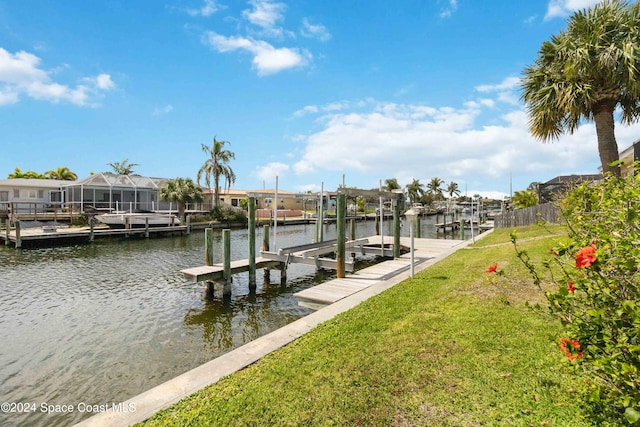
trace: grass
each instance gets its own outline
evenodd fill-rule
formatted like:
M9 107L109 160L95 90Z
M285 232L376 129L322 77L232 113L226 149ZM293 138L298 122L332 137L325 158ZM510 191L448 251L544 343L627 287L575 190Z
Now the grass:
M473 248L459 251L408 280L323 324L290 345L269 355L246 369L228 377L161 412L145 422L145 426L273 425L286 426L309 425L332 426L355 425L392 426L591 426L574 391L579 387L579 379L568 375L557 342L561 332L559 325L543 315L526 309L524 303L542 301L542 297L532 285L509 242L509 230L497 230ZM534 260L546 257L548 248L565 233L562 228L523 227L518 233L524 237L521 245ZM484 270L496 261L504 275L488 275Z

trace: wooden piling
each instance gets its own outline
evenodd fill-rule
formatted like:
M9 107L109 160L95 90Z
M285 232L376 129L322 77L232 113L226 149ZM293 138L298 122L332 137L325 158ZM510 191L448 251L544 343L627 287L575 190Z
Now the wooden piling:
M351 219L350 222L350 240L355 240L356 236L356 226L355 219Z
M255 224L255 197L248 197L248 244L249 266L249 287L250 291L256 291L256 270L255 231L256 233Z
M9 246L10 242L9 239L10 229L11 223L9 218L8 217L5 221L5 230L6 234L5 239L5 246Z
M16 220L14 221L15 225L15 230L16 238L15 247L17 248L21 248L22 244L21 233L21 222L20 220Z
M230 236L231 230L229 229L225 229L222 231L223 251L223 263L224 267L223 278L224 281L223 286L223 298L227 299L231 297L231 287L232 279L230 262L231 264L231 255L230 244L231 240Z
M375 215L375 235L380 235L380 223L379 216L377 215Z
M418 215L416 219L416 238L421 238L421 219L419 215Z
M190 217L192 217L189 215L187 216L186 217L186 234L189 235L190 235L191 231Z
M262 251L267 253L270 249L269 236L269 225L265 225L263 228L263 240ZM263 269L264 273L264 283L269 285L270 281L270 270L269 268L265 268Z
M93 242L94 240L94 233L95 219L92 217L90 218L89 219L90 233L89 238L89 242Z
M464 240L464 236L465 232L464 228L465 226L465 220L462 218L460 218L459 225L459 238L460 240Z
M205 266L213 266L213 228L205 228Z
M337 249L336 257L337 265L337 278L345 278L345 253L346 247L345 243L346 227L346 195L340 193L337 197Z
M147 217L145 217L145 238L149 238L149 218Z

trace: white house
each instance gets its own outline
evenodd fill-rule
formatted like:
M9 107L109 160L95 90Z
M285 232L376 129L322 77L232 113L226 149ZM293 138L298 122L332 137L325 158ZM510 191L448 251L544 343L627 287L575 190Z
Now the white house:
M12 205L15 212L27 212L36 209L39 213L52 208L64 201L62 186L70 184L70 181L43 179L14 178L16 179L0 180L0 210L6 210L6 206Z

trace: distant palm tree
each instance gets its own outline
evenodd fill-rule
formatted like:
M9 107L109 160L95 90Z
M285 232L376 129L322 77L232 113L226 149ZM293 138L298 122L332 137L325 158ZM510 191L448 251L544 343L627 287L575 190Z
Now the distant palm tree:
M159 190L160 198L165 201L176 202L178 207L178 215L183 221L187 203L195 203L202 202L204 198L201 188L196 185L190 178L175 178L177 179L167 181Z
M67 167L59 167L55 170L50 170L44 173L50 178L48 179L65 180L73 181L77 180L77 175L73 172Z
M420 200L424 193L424 184L421 184L418 179L414 179L411 183L406 186L406 190L408 197L412 203L416 203Z
M536 192L528 190L524 190L522 191L516 191L513 196L512 203L513 208L520 209L534 206L538 205L538 195Z
M609 164L620 159L614 131L616 115L623 124L635 123L640 117L640 70L637 53L640 49L638 30L639 2L630 3L620 0L601 1L590 9L575 12L568 20L567 30L551 37L551 41L543 42L535 63L525 69L521 85L523 92L522 98L526 105L529 118L529 127L533 136L545 142L556 139L563 133L573 134L584 122L594 121L602 170L620 176L620 168Z
M121 162L115 162L106 164L113 169L113 172L119 175L133 175L134 173L133 168L140 165L133 163L128 163L128 159Z
M401 189L401 187L398 182L396 178L390 178L385 180L385 184L382 188L382 190L390 192L393 190Z
M437 199L437 198L441 198L443 197L443 193L442 186L445 182L443 180L437 177L435 177L431 179L431 181L427 184L427 188L432 195Z
M450 198L453 198L454 195L459 197L460 193L458 183L451 181L448 185L446 191L449 195Z
M220 186L219 185L220 177L225 177L225 188L229 189L236 179L236 175L228 164L230 160L235 159L235 154L229 150L224 149L224 144L231 144L227 141L219 141L214 137L212 148L202 144L202 149L209 157L199 170L197 174L197 181L199 184L203 173L206 186L211 190L211 178L213 178L214 188L214 207L218 206Z

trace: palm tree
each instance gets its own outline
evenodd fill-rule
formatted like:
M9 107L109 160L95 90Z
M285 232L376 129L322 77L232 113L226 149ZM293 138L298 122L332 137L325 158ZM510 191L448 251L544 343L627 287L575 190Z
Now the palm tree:
M614 132L614 111L619 107L621 123L628 124L637 121L640 116L640 57L637 53L640 49L640 3L629 4L622 0L605 0L592 8L577 12L569 18L567 30L551 37L551 41L545 41L542 45L535 63L525 69L521 85L523 92L522 99L526 103L531 134L544 142L556 139L563 133L575 133L583 119L595 122L599 153L603 171L620 176L620 168L609 164L620 159Z
M435 177L431 179L431 181L427 184L427 188L432 195L436 198L442 198L443 196L443 191L441 187L444 182L443 180L437 177Z
M133 168L140 165L133 163L128 163L128 159L121 162L115 162L106 164L113 169L113 172L119 175L133 175L134 173Z
M201 188L196 185L190 178L175 178L177 179L166 181L159 191L160 198L165 201L176 202L178 207L178 215L182 221L183 220L187 203L195 203L202 202L204 198Z
M218 206L219 200L219 183L220 177L225 177L225 188L229 189L231 185L235 182L236 178L235 174L228 164L230 160L235 159L235 153L224 148L224 144L231 144L227 141L218 141L214 135L213 144L211 148L202 143L202 149L209 157L199 170L197 174L197 181L199 184L203 173L205 178L205 183L210 190L211 188L211 178L213 178L214 186L214 207Z
M421 184L418 179L414 179L411 183L406 186L406 191L409 199L414 203L418 202L424 193L424 184Z
M453 198L455 194L455 196L459 196L460 194L458 183L451 181L448 185L446 191L449 195L450 198Z
M536 192L528 190L521 191L516 191L513 196L512 202L512 206L516 209L520 209L534 206L538 205L538 196Z
M393 190L401 189L401 187L398 182L396 178L390 178L385 180L385 184L386 185L382 186L382 190L390 192Z
M59 167L55 170L50 170L44 173L50 178L48 179L65 180L73 181L77 180L77 175L73 172L67 167Z

